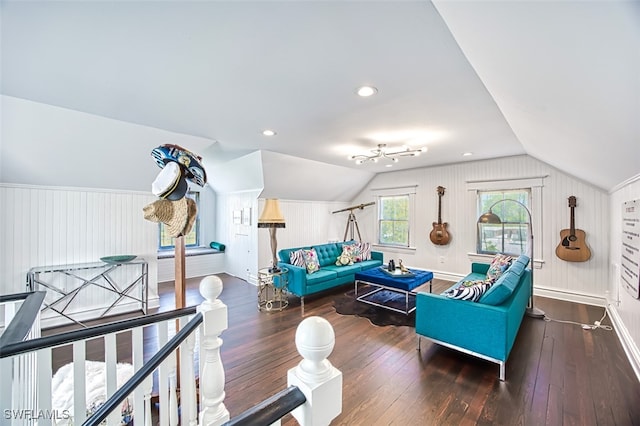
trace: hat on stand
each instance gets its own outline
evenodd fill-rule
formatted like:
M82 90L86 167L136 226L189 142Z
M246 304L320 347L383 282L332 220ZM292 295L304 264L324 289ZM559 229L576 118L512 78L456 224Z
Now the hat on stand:
M188 197L183 197L175 201L164 199L158 200L148 205L143 208L144 218L150 221L165 224L167 233L172 237L176 237L188 234L191 230L196 218L197 208L194 200Z
M152 184L152 193L161 198L175 201L181 199L186 193L188 189L188 185L182 172L182 168L176 162L169 162L160 172Z
M151 154L160 168L164 168L168 164L173 162L177 163L183 167L185 172L184 174L186 179L200 186L204 186L207 181L206 173L201 161L201 157L180 146L173 144L164 144L152 150Z

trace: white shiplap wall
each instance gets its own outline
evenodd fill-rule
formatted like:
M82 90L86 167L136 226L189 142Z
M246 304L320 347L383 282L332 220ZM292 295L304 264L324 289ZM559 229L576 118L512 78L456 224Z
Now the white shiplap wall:
M512 157L385 173L377 175L359 195L353 204L374 200L371 189L379 188L417 185L416 199L417 235L416 251L398 250L385 250L385 259L401 257L406 265L430 270L452 277L466 275L471 268L468 253L476 251L476 193L467 189L467 182L477 181L517 179L543 177L542 200L542 233L534 236L541 249L535 253L536 259L543 262L541 268L536 270L535 279L536 293L564 299L604 305L605 293L609 284L609 210L607 193L528 156ZM587 235L586 239L593 256L588 262L573 263L562 261L555 256L555 249L559 242L559 231L569 227L569 211L567 199L571 195L577 196L576 227L585 231ZM442 200L442 220L449 223L452 240L448 246L436 246L430 242L429 237L433 222L437 220L438 199L436 189L440 185L447 189ZM366 209L358 216L364 240L373 241L376 216L376 209Z
M157 199L150 193L79 188L61 188L8 184L0 184L0 272L1 294L9 294L25 291L26 275L31 267L91 262L98 261L100 257L111 255L132 254L145 258L149 264L149 297L150 307L157 303L157 224L147 221L143 217L142 207ZM103 305L104 301L87 297L87 307Z
M640 199L640 174L612 192L610 199L611 218L610 225L610 248L611 276L608 297L609 306L617 325L617 330L638 377L640 380L640 299L635 299L627 290L622 287L620 273L622 234L622 204L625 202Z

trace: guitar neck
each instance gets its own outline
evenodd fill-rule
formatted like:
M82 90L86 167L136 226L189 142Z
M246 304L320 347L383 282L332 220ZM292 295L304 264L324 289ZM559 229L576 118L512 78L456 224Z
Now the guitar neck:
M438 224L442 224L441 215L441 203L442 195L439 195L438 215Z
M574 211L575 209L576 208L572 207L570 209L570 234L571 236L575 236L575 215Z

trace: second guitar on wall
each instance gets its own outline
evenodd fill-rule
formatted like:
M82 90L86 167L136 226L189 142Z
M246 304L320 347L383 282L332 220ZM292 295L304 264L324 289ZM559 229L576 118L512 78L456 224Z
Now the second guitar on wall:
M556 248L556 253L557 257L563 260L573 262L580 262L587 261L591 256L590 250L586 243L586 232L575 227L575 219L576 197L571 195L568 199L568 203L570 210L570 228L561 230L560 233L560 242Z
M442 222L441 211L441 200L446 188L439 186L437 187L438 199L438 221L433 223L433 228L430 234L430 239L433 244L440 245L446 245L450 242L451 236L447 229L448 223Z

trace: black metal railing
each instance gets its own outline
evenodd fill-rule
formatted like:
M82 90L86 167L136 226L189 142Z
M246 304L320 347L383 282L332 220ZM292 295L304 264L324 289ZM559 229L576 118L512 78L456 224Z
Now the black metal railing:
M150 375L155 371L159 366L172 352L176 350L181 343L202 323L203 317L201 313L197 314L147 362L120 388L89 418L83 424L83 426L97 426L107 417L109 413L118 407L126 398L130 394Z
M292 411L306 402L306 397L297 386L291 386L286 389L276 394L225 423L224 426L241 426L264 425L269 425L274 423Z
M43 290L36 292L31 292L0 296L0 303L6 303L24 300L17 312L0 337L0 358L4 358L8 346L24 341L31 329L40 311L41 306L46 294Z
M154 323L178 318L194 314L198 308L194 306L161 313L153 314L125 320L104 324L44 337L18 342L12 342L2 346L0 358L4 358L30 352L41 349L72 343L79 340L84 340L93 338L108 334L125 331L134 328L150 325Z

